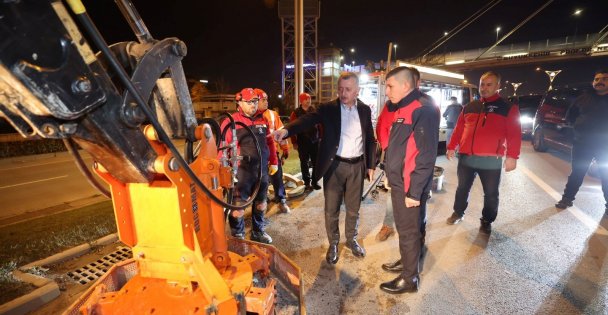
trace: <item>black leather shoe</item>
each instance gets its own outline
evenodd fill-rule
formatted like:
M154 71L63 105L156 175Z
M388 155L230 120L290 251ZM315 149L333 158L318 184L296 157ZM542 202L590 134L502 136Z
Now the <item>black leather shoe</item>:
M486 219L481 218L480 221L480 226L479 231L487 235L490 235L492 230L491 223L491 222L484 220Z
M400 276L391 281L380 284L380 289L388 293L392 294L413 293L418 291L419 281L417 276L412 279L405 279Z
M350 248L354 256L359 257L365 257L366 253L365 249L361 246L358 243L356 239L351 241L350 241L346 244L348 248Z
M316 190L320 190L322 187L317 183L313 183L312 186L313 189Z
M328 264L334 265L336 264L339 258L338 253L338 244L330 244L326 256L326 260Z
M401 261L400 259L396 261L391 263L386 263L382 265L382 269L389 272L400 273L403 271L403 266Z
M568 200L568 199L563 198L555 204L555 207L559 209L565 209L569 207L573 206L573 204L572 200Z

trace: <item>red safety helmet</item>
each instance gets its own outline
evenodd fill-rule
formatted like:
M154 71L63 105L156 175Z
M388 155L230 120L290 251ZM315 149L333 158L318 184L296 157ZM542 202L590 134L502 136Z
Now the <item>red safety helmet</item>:
M236 93L235 98L236 101L250 101L254 99L258 99L259 98L255 91L251 88L245 88L240 91L241 92Z
M299 94L299 100L300 102L304 102L306 100L310 100L311 98L311 97L308 93L302 92L304 93Z
M266 99L267 101L268 97L268 96L262 89L256 88L254 90L257 95L259 99Z

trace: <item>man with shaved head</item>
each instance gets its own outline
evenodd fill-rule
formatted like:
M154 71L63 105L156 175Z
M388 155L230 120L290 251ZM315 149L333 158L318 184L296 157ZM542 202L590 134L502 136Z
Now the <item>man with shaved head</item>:
M439 110L430 97L419 91L418 86L419 75L416 69L407 67L397 67L389 72L386 77L386 94L389 99L381 115L392 116L386 151L386 166L387 177L391 190L391 198L395 223L399 238L400 260L382 265L383 270L400 273L398 277L388 282L383 283L379 286L383 291L393 294L398 294L417 291L419 287L420 258L424 242L425 228L426 202L429 198L437 152L440 115Z

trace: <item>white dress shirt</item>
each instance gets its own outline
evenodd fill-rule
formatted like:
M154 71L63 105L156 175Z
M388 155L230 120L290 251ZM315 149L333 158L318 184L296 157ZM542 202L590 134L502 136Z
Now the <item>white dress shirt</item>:
M356 104L350 107L344 104L340 104L341 114L341 127L339 144L337 152L337 155L344 158L355 158L363 155L363 143L361 125Z

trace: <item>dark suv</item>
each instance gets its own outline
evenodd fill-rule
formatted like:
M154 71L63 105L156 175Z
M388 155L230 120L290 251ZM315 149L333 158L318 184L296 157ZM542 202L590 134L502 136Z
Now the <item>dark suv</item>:
M522 135L525 136L529 136L532 134L534 118L537 110L544 96L540 94L531 94L533 95L513 96L507 98L512 104L518 105L520 113L520 120Z
M572 126L566 122L566 114L573 101L584 92L584 88L571 87L573 88L562 88L549 91L544 98L541 105L538 109L535 116L533 127L532 140L532 144L535 150L540 152L544 152L550 147L563 151L570 152L572 147L573 133Z

